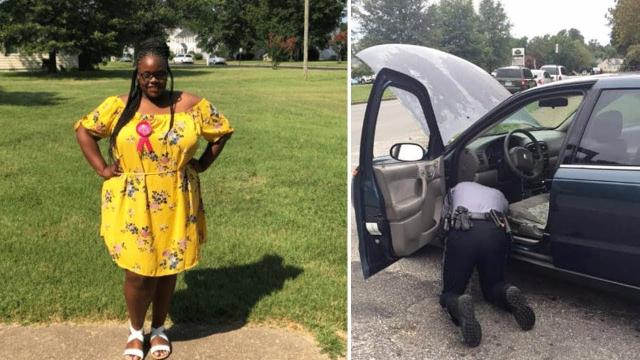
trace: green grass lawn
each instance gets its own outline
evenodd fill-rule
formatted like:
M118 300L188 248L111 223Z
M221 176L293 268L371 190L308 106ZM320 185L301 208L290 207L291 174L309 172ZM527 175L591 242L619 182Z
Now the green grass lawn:
M367 102L372 88L372 84L365 84L361 85L351 85L351 104L365 103ZM387 88L383 94L383 100L391 99L395 99L395 95Z
M209 235L199 267L180 276L170 316L174 324L193 322L216 325L264 322L290 326L293 322L313 333L323 349L333 356L344 354L346 346L347 279L346 202L346 71L312 71L306 83L300 70L233 68L211 68L175 69L176 87L201 95L216 105L230 120L236 132L217 162L201 178ZM113 264L99 236L101 180L85 161L76 142L72 124L110 95L129 92L130 66L120 66L87 74L73 73L50 77L44 74L0 73L0 164L0 228L2 291L0 298L0 321L27 323L67 320L87 320L126 319L126 309L122 293L123 272Z

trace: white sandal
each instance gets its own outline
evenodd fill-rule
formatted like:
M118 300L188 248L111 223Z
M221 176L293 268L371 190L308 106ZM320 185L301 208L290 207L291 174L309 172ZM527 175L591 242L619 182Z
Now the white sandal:
M168 358L171 353L171 346L166 344L159 344L152 346L149 350L149 352L154 359L159 360ZM164 332L165 329L164 326L161 326L157 328L151 328L151 333L150 342L156 337L162 337L165 341L170 342L167 336ZM160 351L165 351L167 352L166 356L161 356L159 357L155 356L155 353Z
M144 345L144 341L143 328L136 330L129 324L130 334L127 341L128 343L134 340L138 340ZM126 348L122 356L133 356L137 357L141 360L145 359L144 358L144 353L142 349L132 348Z

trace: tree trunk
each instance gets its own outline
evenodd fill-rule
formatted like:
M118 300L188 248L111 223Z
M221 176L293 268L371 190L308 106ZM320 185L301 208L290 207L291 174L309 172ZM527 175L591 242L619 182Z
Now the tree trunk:
M57 67L56 58L57 50L55 49L50 52L49 53L49 60L47 64L47 71L50 75L57 72Z
M84 71L93 70L93 65L91 62L91 53L85 50L84 50L79 54L78 59L78 67L80 71Z

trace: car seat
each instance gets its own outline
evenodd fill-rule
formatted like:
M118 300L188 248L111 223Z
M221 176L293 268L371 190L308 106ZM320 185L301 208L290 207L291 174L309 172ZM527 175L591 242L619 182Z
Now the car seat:
M543 193L525 199L518 202L513 203L509 205L509 221L513 231L515 234L535 239L542 239L548 220L549 206L549 193Z
M596 154L584 160L589 163L602 163L627 164L629 160L629 156L627 152L627 143L621 138L622 133L623 119L622 114L618 111L607 111L598 115L588 124L586 132L580 145L581 148L592 151Z

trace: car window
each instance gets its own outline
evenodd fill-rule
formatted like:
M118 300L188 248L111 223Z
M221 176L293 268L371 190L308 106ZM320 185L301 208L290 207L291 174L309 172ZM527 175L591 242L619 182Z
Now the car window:
M498 68L496 72L496 77L503 77L520 78L521 76L521 70L516 68Z
M525 78L533 78L533 76L531 70L528 69L524 69L524 74Z
M544 66L540 68L546 71L551 75L556 75L557 73L556 68L555 66L551 66L547 67L548 66Z
M560 106L552 107L544 106L539 99L529 102L525 105L485 132L482 136L491 135L503 134L515 129L555 128L568 121L572 120L583 99L583 95L567 95L559 97L553 97L553 99L566 98L567 102L567 106Z
M640 108L640 89L627 89L623 90L607 90L602 92L591 115L575 157L575 162L583 164L603 164L627 166L640 166L640 113L636 110Z
M428 129L423 128L418 120L414 117L412 113L405 108L400 101L395 98L394 94L401 92L410 99L418 103L418 99L412 94L396 88L390 87L385 90L385 94L389 94L392 98L381 102L376 123L373 157L376 158L389 155L391 147L397 143L414 143L419 145L426 149L428 145ZM388 97L382 97L387 99Z

